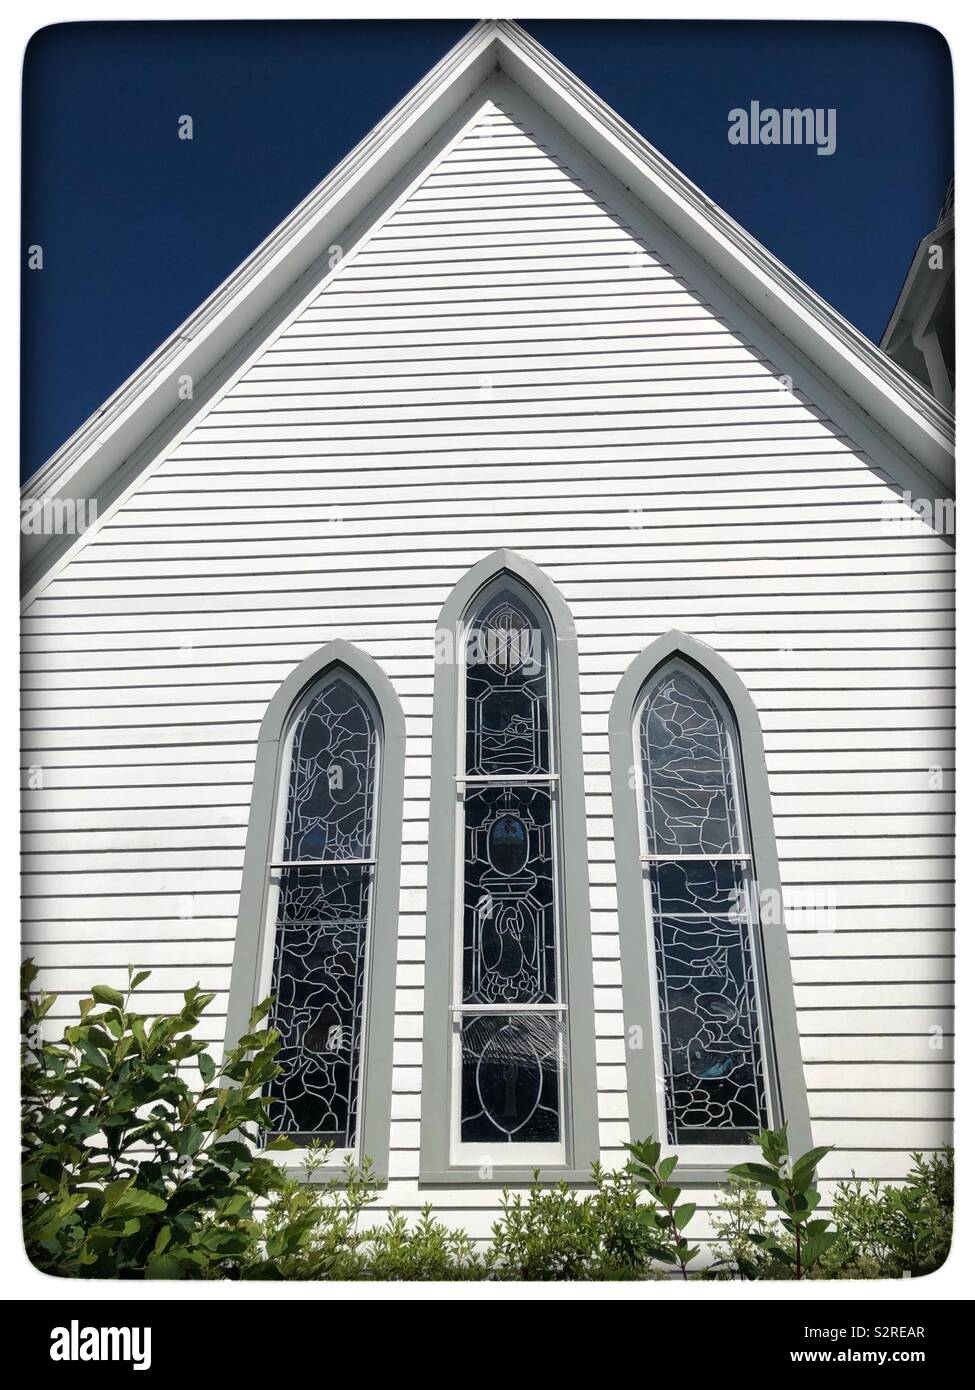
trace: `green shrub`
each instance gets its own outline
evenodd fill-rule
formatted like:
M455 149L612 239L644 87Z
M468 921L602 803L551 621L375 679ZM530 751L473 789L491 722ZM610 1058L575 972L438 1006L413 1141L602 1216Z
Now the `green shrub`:
M267 1086L277 1072L278 1034L260 1026L271 1001L253 1011L249 1032L218 1066L194 1034L213 996L190 988L178 1013L150 1020L129 1006L150 972L130 973L126 992L97 984L57 1042L42 1036L57 996L31 992L37 970L27 961L22 976L23 1237L32 1263L46 1273L71 1277L311 1280L626 1280L661 1278L678 1270L686 1278L891 1278L928 1273L943 1264L951 1243L954 1162L950 1148L925 1160L919 1153L903 1186L839 1182L830 1221L817 1217L816 1168L825 1148L790 1161L785 1130L765 1132L758 1139L765 1161L734 1168L713 1223L713 1263L697 1273L689 1267L699 1252L683 1235L697 1208L681 1199L676 1161L654 1139L628 1145L628 1169L608 1174L596 1163L590 1192L534 1182L526 1193L505 1192L484 1254L467 1233L447 1228L426 1207L413 1223L393 1208L378 1225L363 1220L383 1189L367 1159L322 1182L328 1150L311 1150L303 1176L289 1173L267 1154L294 1146L282 1138L267 1141ZM779 1209L775 1225L760 1194L765 1189Z
M363 1228L360 1218L377 1199L383 1185L374 1175L368 1159L359 1167L347 1159L343 1172L329 1182L319 1181L321 1167L328 1161L328 1148L310 1153L304 1177L287 1176L271 1198L255 1231L255 1240L240 1264L241 1279L302 1280L459 1280L485 1277L483 1262L466 1232L451 1230L435 1220L427 1207L412 1227L399 1211L390 1209L383 1224Z
M375 1199L380 1187L368 1159L360 1168L348 1159L341 1174L326 1182L319 1180L319 1170L327 1163L330 1149L313 1146L306 1160L303 1178L282 1173L277 1187L253 1227L253 1240L239 1261L239 1277L245 1279L296 1280L348 1279L358 1277L362 1263L358 1253L360 1215Z
M475 1280L487 1278L487 1267L470 1236L465 1231L451 1230L433 1218L431 1208L425 1207L415 1225L410 1226L404 1216L396 1210L390 1211L384 1224L365 1233L362 1246L364 1261L361 1277L375 1280L446 1281Z
M650 1249L654 1259L679 1268L683 1279L688 1280L690 1263L701 1253L699 1247L691 1247L683 1232L697 1211L695 1203L681 1203L681 1190L670 1181L677 1164L677 1156L660 1159L661 1144L649 1139L640 1143L631 1143L624 1145L632 1156L626 1171L642 1188L648 1200L639 1210L639 1218L647 1231L651 1242Z
M937 1270L947 1259L952 1237L954 1173L953 1150L947 1147L926 1160L919 1152L912 1155L913 1165L905 1185L893 1186L855 1179L838 1183L833 1200L833 1216L839 1236L818 1275L822 1278L902 1278L906 1275L917 1277Z
M752 1234L750 1240L771 1259L772 1277L801 1279L809 1277L837 1239L837 1232L830 1229L830 1220L813 1216L821 1201L821 1195L815 1187L818 1162L830 1151L828 1147L814 1148L793 1161L788 1150L787 1127L777 1130L764 1131L756 1138L765 1163L744 1163L730 1170L730 1176L749 1180L770 1192L779 1213L778 1221L785 1233L784 1238L777 1231L770 1235Z
M180 1012L152 1021L130 1010L130 998L149 973L131 973L126 993L98 985L80 1005L80 1022L66 1026L60 1041L44 1041L42 1028L57 996L30 992L38 971L28 960L22 975L22 1208L25 1245L31 1262L43 1272L70 1277L203 1278L232 1273L253 1241L255 1203L278 1185L282 1172L274 1160L255 1154L256 1139L265 1122L264 1088L276 1072L277 1036L270 1030L256 1031L268 1006L254 1010L249 1033L218 1068L193 1033L213 995L187 989ZM180 1067L195 1061L204 1085L195 1090Z
M494 1278L524 1280L594 1280L647 1278L651 1273L654 1240L641 1216L638 1190L626 1172L605 1173L598 1163L593 1165L594 1191L581 1196L564 1184L545 1188L536 1180L526 1194L503 1192L501 1217L493 1225L493 1238L487 1254L487 1265Z
M768 1209L755 1182L738 1177L730 1177L723 1192L717 1199L718 1215L712 1215L711 1223L715 1238L712 1244L713 1262L707 1272L709 1278L753 1280L775 1277L772 1260L765 1247L774 1234L774 1229L769 1220Z

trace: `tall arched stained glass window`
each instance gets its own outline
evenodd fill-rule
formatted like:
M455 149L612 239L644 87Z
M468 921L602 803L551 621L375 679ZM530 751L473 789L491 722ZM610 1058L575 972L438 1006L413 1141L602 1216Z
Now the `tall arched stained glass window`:
M365 988L375 863L375 830L380 740L372 701L352 674L338 668L308 697L295 720L285 764L284 815L278 831L278 853L269 866L272 903L276 902L271 989L275 998L270 1021L283 1038L277 1060L283 1071L270 1085L272 1128L300 1144L320 1139L341 1149L355 1146L359 1100Z
M466 626L458 798L463 844L458 910L459 949L454 952L455 1142L487 1155L498 1145L510 1156L557 1158L564 1150L565 1003L560 920L558 786L550 629L539 603L518 584L505 577L479 596Z
M657 1012L661 1041L667 1140L673 1144L741 1144L767 1125L769 1115L766 1052L755 928L752 860L735 722L720 693L700 671L677 658L655 673L636 709L643 861L652 922Z

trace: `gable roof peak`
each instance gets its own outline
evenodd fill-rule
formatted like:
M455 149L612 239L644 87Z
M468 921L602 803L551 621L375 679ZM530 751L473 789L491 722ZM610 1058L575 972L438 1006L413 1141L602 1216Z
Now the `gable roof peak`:
M346 245L382 212L392 187L420 160L498 72L518 88L733 291L859 409L895 448L916 460L950 490L953 473L953 428L950 414L928 392L787 269L518 24L508 19L479 20L218 288L53 455L24 487L27 501L96 498L101 512L202 408L244 343L272 330L275 320L321 270L333 245ZM29 589L76 538L24 536L24 580ZM177 384L188 376L195 382L195 401L183 401Z

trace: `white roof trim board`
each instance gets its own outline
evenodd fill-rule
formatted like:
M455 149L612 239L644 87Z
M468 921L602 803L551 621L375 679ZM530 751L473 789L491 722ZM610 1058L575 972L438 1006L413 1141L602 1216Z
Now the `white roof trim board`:
M160 348L72 436L25 485L24 499L112 497L138 472L169 435L200 409L204 382L259 329L276 304L308 276L355 225L368 222L370 210L484 82L499 70L520 87L760 315L765 318L892 440L950 490L953 483L953 422L948 410L784 266L518 25L508 21L481 21L445 56ZM25 581L34 584L62 551L64 537L24 536ZM197 385L195 402L179 402L178 379L188 373Z

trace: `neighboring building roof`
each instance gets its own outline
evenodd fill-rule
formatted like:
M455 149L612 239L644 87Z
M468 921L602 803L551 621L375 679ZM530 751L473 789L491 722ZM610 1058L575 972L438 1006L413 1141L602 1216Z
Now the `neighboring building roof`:
M949 182L937 226L920 241L896 304L880 343L882 350L926 387L944 406L953 407L955 382L954 245L954 179Z
M499 71L515 83L739 296L788 340L892 441L950 489L953 477L953 429L951 415L926 390L786 268L526 32L510 21L480 21L201 306L39 470L24 488L25 500L99 498L99 510L118 494L199 409L209 384L228 373L271 326L276 305L299 296L327 273L330 247L350 244L368 230L379 201L423 164L427 142L460 117L479 88ZM25 580L34 584L63 549L63 537L24 536ZM179 381L190 375L196 401L180 401Z

